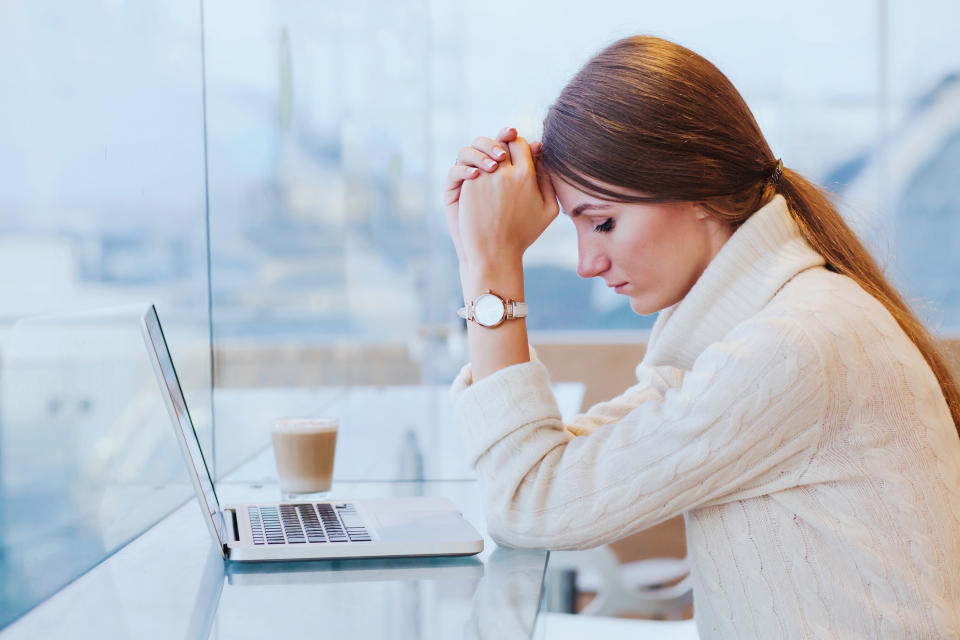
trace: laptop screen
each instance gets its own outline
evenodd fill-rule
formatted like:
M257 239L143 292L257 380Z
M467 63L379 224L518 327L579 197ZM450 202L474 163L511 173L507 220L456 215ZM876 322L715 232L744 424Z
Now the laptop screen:
M199 443L161 326L155 308L152 304L143 316L144 335L151 358L179 441L188 463L188 467L201 507L205 511L213 533L220 543L221 551L226 542L225 525L217 496Z

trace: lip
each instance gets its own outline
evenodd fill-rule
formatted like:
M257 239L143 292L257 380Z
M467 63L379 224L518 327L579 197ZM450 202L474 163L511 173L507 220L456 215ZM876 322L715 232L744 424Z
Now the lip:
M623 283L607 285L614 289L616 293L621 293L622 291L628 284L627 282L621 282Z

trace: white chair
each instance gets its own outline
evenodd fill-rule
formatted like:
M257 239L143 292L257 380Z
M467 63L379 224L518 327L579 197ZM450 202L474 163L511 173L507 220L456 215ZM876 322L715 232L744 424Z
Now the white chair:
M541 613L537 621L535 637L541 640L577 640L587 637L600 637L606 640L639 640L645 638L652 640L699 640L694 620L680 620L684 610L692 601L692 584L688 559L655 558L622 564L608 546L602 546L591 550L551 552L548 571L555 572L551 579L555 582L564 582L562 575L574 573L574 593L561 596L574 598L577 592L596 592L595 598L578 614L549 611ZM630 613L665 617L669 620L637 620L608 617Z
M692 583L689 563L686 558L653 558L622 564L607 545L584 551L563 551L551 552L548 570L555 572L575 572L575 592L595 592L596 596L579 615L584 616L614 616L626 614L636 614L662 617L672 621L681 619L685 608L692 603Z

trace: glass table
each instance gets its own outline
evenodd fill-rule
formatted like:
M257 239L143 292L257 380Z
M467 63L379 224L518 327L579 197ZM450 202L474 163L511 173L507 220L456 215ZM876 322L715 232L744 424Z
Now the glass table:
M548 552L540 550L516 550L499 547L487 537L481 555L459 558L394 559L244 564L224 563L212 543L196 501L191 501L0 633L1 638L192 638L315 637L421 639L531 638L539 609ZM336 494L355 498L390 495L444 495L452 499L479 531L485 532L476 481L337 483ZM223 501L272 498L278 489L272 485L220 484Z
M451 499L484 538L485 548L479 555L460 558L387 559L248 564L224 562L214 546L197 501L193 498L2 630L0 638L194 638L315 637L423 639L537 638L537 615L550 597L545 597L548 551L500 548L486 534L479 485L460 453L456 431L451 428L446 387L419 386L405 388L347 389L325 404L324 415L337 415L342 420L333 493L340 500L387 496L443 495ZM217 483L221 503L278 499L271 449L266 445ZM218 412L218 423L262 407L285 406L298 413L298 401L306 411L318 397L298 390L245 391L241 396L213 398L227 408ZM582 385L559 385L557 391L565 415L578 410Z

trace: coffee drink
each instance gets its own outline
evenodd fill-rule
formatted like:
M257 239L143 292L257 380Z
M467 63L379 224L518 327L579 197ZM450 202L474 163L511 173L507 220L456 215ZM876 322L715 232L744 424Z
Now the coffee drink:
M282 419L274 422L271 429L274 453L281 492L290 496L294 494L303 494L329 491L331 486L339 421L335 419Z

